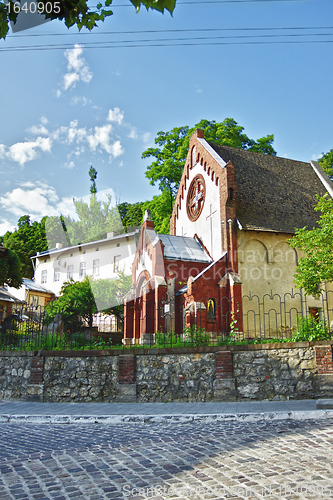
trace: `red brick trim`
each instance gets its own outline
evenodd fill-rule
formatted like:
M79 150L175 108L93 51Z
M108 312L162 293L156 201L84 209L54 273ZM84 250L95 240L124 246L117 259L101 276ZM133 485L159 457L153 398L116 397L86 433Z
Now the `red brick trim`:
M216 379L227 378L231 378L232 376L233 369L232 362L232 355L231 351L226 351L222 352L216 352L215 358L216 366Z
M37 385L42 385L43 383L44 367L44 360L45 360L44 356L35 356L37 357L32 357L31 362L31 369L30 384Z
M135 382L135 356L133 355L120 355L119 358L119 384L134 384Z
M319 374L328 373L332 373L333 371L332 348L331 344L326 346L314 346L315 350L317 367L317 371Z

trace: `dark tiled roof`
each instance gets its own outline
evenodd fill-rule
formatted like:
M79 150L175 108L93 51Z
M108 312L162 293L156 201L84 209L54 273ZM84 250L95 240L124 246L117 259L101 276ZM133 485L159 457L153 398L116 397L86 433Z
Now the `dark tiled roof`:
M300 228L305 226L314 227L320 215L312 208L317 202L315 194L323 195L326 191L322 183L313 169L310 163L301 162L274 156L214 144L210 144L213 148L225 162L230 161L234 167L237 188L236 201L236 215L244 229L261 230L266 230L278 232L294 233L295 227Z

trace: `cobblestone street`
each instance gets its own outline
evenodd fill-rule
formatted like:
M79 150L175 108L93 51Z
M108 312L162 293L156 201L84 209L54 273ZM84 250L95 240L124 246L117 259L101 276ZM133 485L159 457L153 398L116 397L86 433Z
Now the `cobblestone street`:
M131 500L152 499L156 500L173 499L210 499L277 498L288 499L333 498L333 422L308 420L252 423L201 423L164 425L158 424L90 425L22 424L0 424L1 436L0 465L1 472L0 495L1 500L48 499L58 500L77 499L93 500L127 498Z

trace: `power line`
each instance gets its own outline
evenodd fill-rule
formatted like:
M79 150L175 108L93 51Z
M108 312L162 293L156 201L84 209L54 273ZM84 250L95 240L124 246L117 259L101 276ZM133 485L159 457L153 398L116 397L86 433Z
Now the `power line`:
M333 26L326 26L318 27L310 26L308 27L267 27L249 28L245 27L237 28L212 28L172 29L150 30L115 31L101 32L94 31L90 32L66 33L54 33L46 34L48 33L33 34L11 35L7 36L7 39L12 38L35 37L65 36L89 35L87 36L98 35L106 35L131 34L176 33L201 32L212 32L245 31L284 31L317 30L328 30L333 29Z
M93 42L81 45L84 49L126 48L159 47L190 46L207 46L236 45L254 45L277 44L295 44L328 43L332 43L333 40L269 40L261 41L257 40L253 41L246 40L236 41L215 41L222 38L227 39L228 37L203 37L197 38L172 39L138 40L135 44L132 40L128 40L109 42ZM48 45L41 45L0 48L0 52L31 51L62 50L73 48L72 44L52 44ZM230 39L235 38L239 39L250 38L259 38L259 36L245 36L241 37L229 37ZM322 34L322 36L332 36L333 34ZM306 36L294 34L293 37L302 36ZM274 35L269 36L273 37Z

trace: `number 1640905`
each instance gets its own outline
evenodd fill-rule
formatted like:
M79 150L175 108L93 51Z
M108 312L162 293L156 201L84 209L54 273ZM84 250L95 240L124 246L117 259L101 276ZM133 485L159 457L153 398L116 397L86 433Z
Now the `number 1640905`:
M24 12L34 14L34 13L45 14L45 13L49 14L53 13L55 14L59 14L61 10L60 5L60 1L58 2L45 2L47 3L41 2L29 2L31 3L26 2L22 5L18 2L11 3L10 1L7 5L8 14L12 12L11 11L17 14L20 12Z

